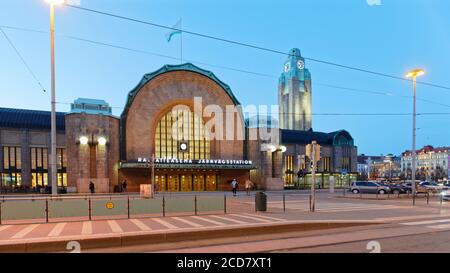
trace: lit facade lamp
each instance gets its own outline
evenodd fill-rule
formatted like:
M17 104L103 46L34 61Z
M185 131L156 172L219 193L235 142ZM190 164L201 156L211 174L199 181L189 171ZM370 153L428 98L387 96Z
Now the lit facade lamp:
M82 145L87 145L89 141L88 137L84 136L81 136L79 139L79 143Z
M287 151L287 147L285 146L280 146L280 148L279 148L281 151L283 153Z
M99 137L98 140L98 144L102 146L106 145L106 143L107 141L105 137Z
M274 152L278 149L273 145L269 145L269 147L268 147L270 152Z

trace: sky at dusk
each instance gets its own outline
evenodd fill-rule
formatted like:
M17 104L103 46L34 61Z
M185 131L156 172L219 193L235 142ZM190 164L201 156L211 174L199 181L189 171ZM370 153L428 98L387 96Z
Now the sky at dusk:
M426 70L426 75L418 80L450 87L449 69L450 61L450 0L381 0L381 5L369 5L366 0L170 0L79 0L71 2L85 8L99 10L172 27L181 17L184 30L210 35L285 52L295 47L300 49L304 57L327 61L402 77L408 70L419 67ZM104 99L112 106L114 115L121 115L128 92L136 86L144 74L157 70L163 65L180 63L180 36L174 36L169 44L165 38L168 30L121 20L65 6L56 9L56 86L58 111L69 111L69 104L79 97ZM328 132L345 129L351 133L360 153L375 155L391 153L398 154L412 147L412 116L387 114L412 114L412 83L345 69L312 61L305 62L312 75L313 89L313 130ZM0 32L0 107L50 110L50 75L49 8L43 0L0 0L0 25L19 51L37 78L48 91L44 93ZM277 103L277 86L286 56L199 37L183 33L183 59L210 71L229 85L242 105L272 105ZM418 113L435 113L431 115L419 115L417 119L417 145L450 146L450 90L418 84ZM71 36L135 50L131 51L82 41ZM378 114L374 115L346 115L342 114ZM26 28L34 31L19 30L14 28Z

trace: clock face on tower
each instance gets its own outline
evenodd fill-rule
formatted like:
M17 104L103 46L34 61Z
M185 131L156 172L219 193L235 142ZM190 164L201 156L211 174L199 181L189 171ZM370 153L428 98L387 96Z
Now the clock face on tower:
M303 61L302 60L298 60L297 65L298 69L304 69L305 65Z
M286 63L284 67L284 71L287 72L290 70L290 63Z

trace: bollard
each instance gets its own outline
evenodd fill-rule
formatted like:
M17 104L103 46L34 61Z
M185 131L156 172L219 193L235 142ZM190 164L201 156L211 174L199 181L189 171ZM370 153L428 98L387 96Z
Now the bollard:
M343 196L344 198L346 194L346 190L344 186L343 191Z
M163 208L163 217L165 217L165 197L163 194L162 210Z
M227 214L227 206L226 197L226 193L224 196L224 214Z
M197 197L195 194L194 199L194 206L195 214L197 217Z
M379 198L379 188L377 185L376 199L378 200Z
M413 206L415 206L415 202L416 192L414 192L413 194L412 192L413 198Z
M443 203L443 197L444 196L440 195L440 203L441 207Z
M257 212L256 198L257 198L255 193L255 212Z
M45 213L46 211L46 223L50 222L49 221L49 211L48 202L48 198L46 201Z
M88 211L89 221L93 220L92 219L92 211L91 202L91 198L89 198L88 201Z
M128 195L127 200L127 206L128 212L127 210L128 215L128 219L130 219L130 199Z
M313 196L309 195L309 207L310 213L312 210L312 197Z
M2 204L4 203L0 202L0 225L2 225Z
M429 203L429 193L427 191L427 206Z
M283 211L284 213L286 209L285 206L285 195L283 192Z

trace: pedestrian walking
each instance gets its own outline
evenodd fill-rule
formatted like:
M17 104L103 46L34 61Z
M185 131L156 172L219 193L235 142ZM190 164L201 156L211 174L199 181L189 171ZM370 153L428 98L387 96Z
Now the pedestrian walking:
M253 188L254 185L253 182L248 179L245 182L245 187L247 194L247 196L250 196L250 192Z
M233 179L231 183L232 188L233 196L236 196L237 194L238 183L236 179Z
M95 193L95 186L93 182L91 180L89 184L89 189L92 195L93 194Z

